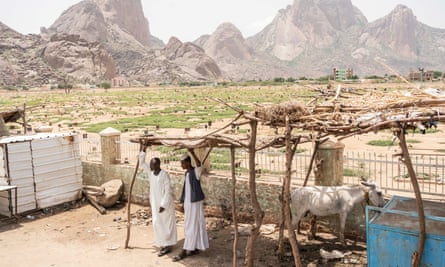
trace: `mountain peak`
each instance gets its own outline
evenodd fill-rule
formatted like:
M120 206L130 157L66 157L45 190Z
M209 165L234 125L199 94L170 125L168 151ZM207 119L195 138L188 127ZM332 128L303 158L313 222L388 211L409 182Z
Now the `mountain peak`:
M322 49L330 46L334 44L342 34L360 29L366 26L367 21L363 14L355 7L352 4L351 0L294 0L293 5L289 6L285 9L281 10L271 23L265 27L263 31L248 39L249 44L253 46L256 50L268 52L274 56L281 60L291 61L303 53L308 46Z
M103 42L107 40L124 39L128 39L127 36L131 36L135 40L142 46L148 46L153 39L150 34L148 21L145 17L143 12L141 0L127 0L123 1L113 0L84 0L72 6L68 9L54 22L52 26L48 29L50 33L61 33L78 34L83 38L92 42L96 41Z
M141 0L94 0L103 12L105 18L122 29L127 32L143 45L150 45L150 34L148 21L145 17L142 6Z
M48 31L50 34L61 33L78 34L83 38L91 42L95 42L97 41L101 42L107 40L107 28L103 14L98 5L93 0L85 0L72 6L63 12L55 22L49 27Z
M0 21L0 35L4 36L8 35L10 36L14 36L18 37L22 35L5 24Z
M240 31L235 25L231 23L227 22L220 24L217 28L204 43L203 47L207 54L213 58L217 60L218 59L224 58L227 60L238 59L245 60L251 58L251 54L250 49Z
M366 31L369 36L361 40L370 44L374 44L378 46L384 51L386 47L393 51L398 55L406 58L418 56L416 36L419 24L411 9L403 5L397 5L388 15L368 25Z

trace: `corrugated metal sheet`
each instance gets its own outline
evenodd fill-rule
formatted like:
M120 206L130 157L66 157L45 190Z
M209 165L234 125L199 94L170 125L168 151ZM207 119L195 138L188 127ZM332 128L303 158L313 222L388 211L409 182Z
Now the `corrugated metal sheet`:
M0 139L0 144L5 144L21 142L30 141L40 139L49 139L61 137L77 136L78 134L74 132L70 133L38 133L33 135L13 136L5 137Z
M34 178L36 189L36 198L39 209L73 200L79 197L82 187L82 171L80 159L78 140L78 136L60 136L56 138L42 139L36 139L31 142L34 166Z
M82 178L82 170L79 150L78 137L76 133L40 133L35 135L23 136L16 136L0 139L1 154L0 165L3 183L17 186L18 213L20 213L38 208L44 208L81 198ZM8 215L9 211L8 207L9 201L7 192L0 192L0 214Z
M7 166L6 172L9 179L9 185L17 185L17 212L20 213L35 209L37 208L37 203L35 199L35 189L34 184L32 158L30 142L25 140L24 142L10 143L6 145L5 152L8 154L4 157L7 161L5 165Z

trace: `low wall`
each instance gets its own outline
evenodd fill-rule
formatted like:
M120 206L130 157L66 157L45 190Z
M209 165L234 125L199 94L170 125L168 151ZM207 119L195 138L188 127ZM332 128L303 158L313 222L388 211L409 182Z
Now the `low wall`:
M231 218L231 205L232 181L230 177L223 177L210 174L203 177L201 182L206 197L205 202L207 215L216 216L220 216L229 219ZM124 199L128 199L128 193L135 166L123 165L104 165L100 163L86 162L82 162L83 170L83 183L89 185L100 185L112 179L121 179L124 184ZM280 203L278 198L281 191L281 184L277 184L257 182L257 188L258 200L262 209L265 212L264 223L279 223L281 218L280 211ZM242 221L252 218L253 210L250 204L250 193L247 180L237 180L236 190L236 202L238 209L239 220ZM132 201L138 204L149 205L148 195L149 189L148 174L139 170L137 173L132 195ZM346 225L346 233L352 233L365 236L365 220L363 207L357 205L353 212L349 214ZM175 199L179 200L183 184L183 172L170 172L171 179L171 183L175 193ZM332 216L332 218L323 219L322 223L338 229L339 220L338 216Z

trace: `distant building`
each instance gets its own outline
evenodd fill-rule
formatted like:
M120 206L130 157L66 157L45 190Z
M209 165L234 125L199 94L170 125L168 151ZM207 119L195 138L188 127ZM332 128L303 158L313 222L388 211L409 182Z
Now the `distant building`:
M335 80L341 80L339 81L346 80L352 79L353 75L353 69L351 68L344 69L340 69L334 68L333 71L333 76Z
M111 81L111 86L114 87L128 87L130 86L130 82L124 77L118 76L119 77L114 77Z
M421 71L412 71L409 73L408 80L413 81L432 81L434 77L434 71L425 71L427 72Z

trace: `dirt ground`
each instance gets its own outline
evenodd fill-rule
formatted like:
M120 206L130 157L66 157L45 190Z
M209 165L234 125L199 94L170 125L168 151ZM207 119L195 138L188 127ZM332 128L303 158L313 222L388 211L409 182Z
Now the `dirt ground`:
M180 252L183 242L183 223L181 214L177 213L178 235L178 243L171 254L161 257L157 257L158 249L154 242L149 208L131 204L132 215L130 232L129 249L124 249L127 232L127 209L125 204L118 204L103 215L85 201L81 201L74 203L66 204L21 216L16 223L10 219L0 221L0 244L2 255L1 266L10 267L26 267L30 266L41 267L58 266L67 267L74 266L95 267L99 266L116 267L129 266L133 267L170 266L188 266L192 267L217 266L232 266L233 229L229 222L216 218L206 218L210 242L210 248L206 251L178 262L172 262L172 257ZM299 235L300 249L304 266L366 266L366 244L362 241L357 241L347 236L350 244L344 248L338 243L338 239L334 236L325 232L320 232L316 240L310 241L303 235ZM265 225L255 247L255 266L293 266L290 246L287 242L285 261L278 261L275 251L277 247L278 231L275 225ZM244 251L247 238L247 225L240 224L239 230L240 236L238 251L239 266L244 266ZM320 256L320 248L329 252L335 249L347 254L343 259L324 262Z

